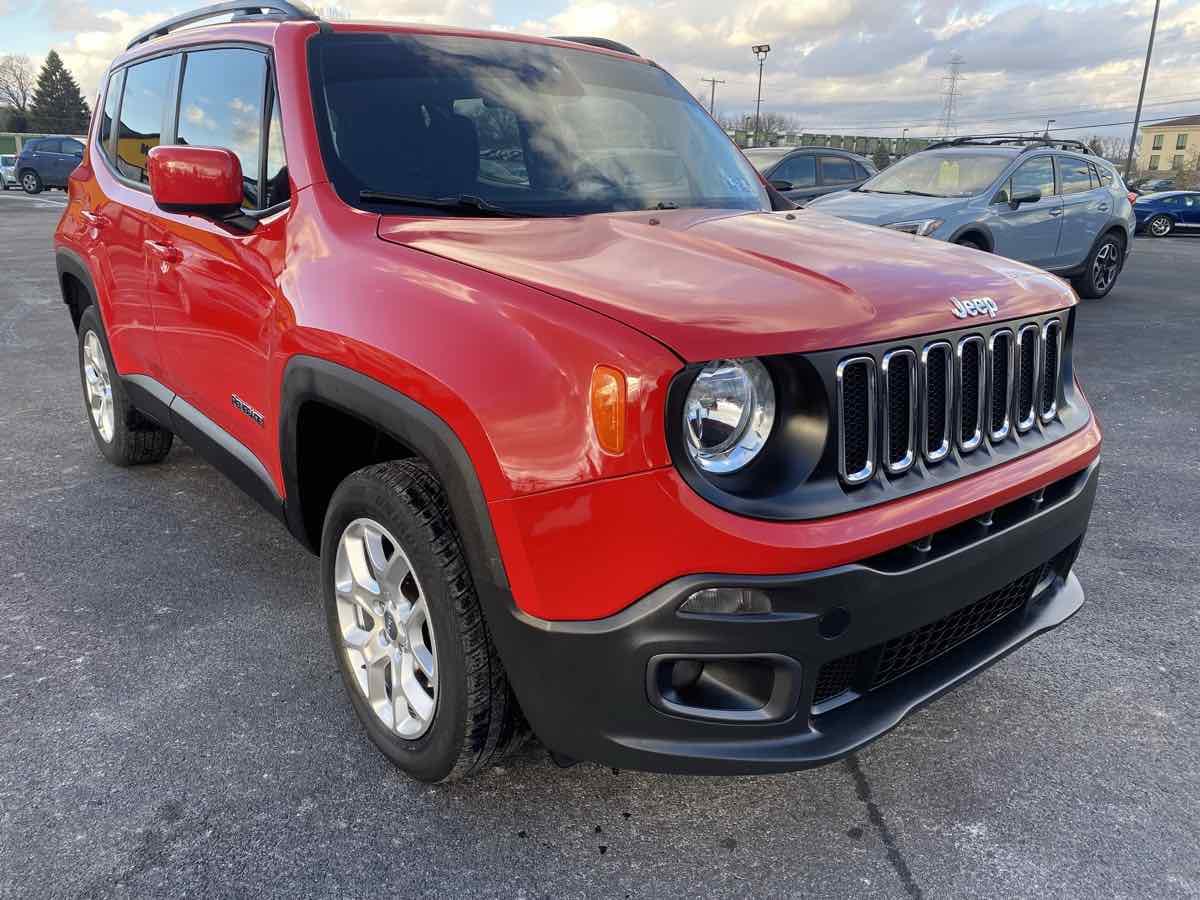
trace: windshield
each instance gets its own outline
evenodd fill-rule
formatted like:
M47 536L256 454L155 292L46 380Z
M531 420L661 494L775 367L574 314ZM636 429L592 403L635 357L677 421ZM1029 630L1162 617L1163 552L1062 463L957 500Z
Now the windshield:
M907 193L939 197L965 197L980 194L993 183L1011 162L1011 156L995 154L945 153L923 152L904 158L865 183L859 190L871 192L902 194Z
M756 174L722 131L678 83L658 67L592 52L507 40L456 36L371 33L330 33L310 40L310 70L323 156L336 191L351 205L426 215L481 215L501 211L535 215L562 215L661 208L696 207L768 210L771 204ZM404 204L403 200L467 198L471 202L435 207Z
M745 155L758 171L762 172L771 167L790 152L791 147L784 149L752 149L745 151Z
M15 156L11 155L2 155L0 158L0 166L13 166L15 163Z

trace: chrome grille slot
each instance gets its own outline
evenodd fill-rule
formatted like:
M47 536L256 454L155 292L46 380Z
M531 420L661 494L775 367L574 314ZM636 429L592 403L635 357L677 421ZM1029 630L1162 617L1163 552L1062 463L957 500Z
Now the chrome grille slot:
M883 357L880 368L882 399L881 403L883 451L883 464L889 474L901 474L911 468L916 459L917 381L915 353L909 348L889 350Z
M872 357L860 356L843 360L836 368L839 453L838 460L840 476L845 483L855 486L868 480L875 474L877 433L876 422L876 364Z
M993 331L988 339L988 436L995 444L1005 440L1011 431L1011 415L1014 365L1013 354L1013 332L1006 328Z
M1033 427L1037 418L1037 413L1040 349L1040 330L1037 324L1032 323L1022 326L1018 331L1015 366L1014 370L1015 424L1018 433L1025 433Z
M952 446L953 414L953 351L949 342L934 342L923 348L921 359L921 433L924 444L923 450L926 461L933 464L948 456Z
M971 335L960 339L957 348L956 382L958 441L959 449L964 453L970 453L979 447L983 439L986 393L986 356L984 339L978 335Z
M1061 376L1061 359L1062 327L1059 319L1051 319L1042 326L1041 335L1041 346L1042 364L1039 412L1043 422L1051 422L1057 416L1057 402Z

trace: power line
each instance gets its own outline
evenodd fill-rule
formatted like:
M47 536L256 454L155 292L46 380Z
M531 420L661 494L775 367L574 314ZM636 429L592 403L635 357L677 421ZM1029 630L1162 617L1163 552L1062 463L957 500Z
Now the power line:
M709 108L710 116L714 116L715 98L715 90L717 84L725 84L726 80L719 80L715 78L700 78L701 82L710 84L711 88L710 97L710 104Z

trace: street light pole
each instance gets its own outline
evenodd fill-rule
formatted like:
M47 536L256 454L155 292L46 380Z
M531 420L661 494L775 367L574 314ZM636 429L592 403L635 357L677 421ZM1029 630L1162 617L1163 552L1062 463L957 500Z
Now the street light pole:
M752 49L759 63L758 89L757 93L754 136L754 146L759 146L760 127L761 115L762 84L763 70L765 59L771 48L769 44L753 45Z
M1153 48L1160 5L1160 0L1155 0L1155 5L1141 84L1125 168L1124 178L1127 183L1130 178L1135 145L1137 140L1141 113Z
M1055 119L1047 119L1044 133L1044 137L1048 138L1050 130L1051 125L1055 124L1057 120Z

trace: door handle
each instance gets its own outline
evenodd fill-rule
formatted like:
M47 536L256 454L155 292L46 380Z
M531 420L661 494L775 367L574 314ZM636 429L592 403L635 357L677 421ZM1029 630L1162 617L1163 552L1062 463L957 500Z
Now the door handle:
M152 254L167 262L173 263L182 260L182 253L175 247L168 243L150 240L146 240L144 243L145 248Z
M94 228L102 228L108 225L108 219L100 214L84 210L80 212L80 216L85 223Z
M1106 203L1098 206L1098 211L1103 212L1107 212L1109 209L1109 205Z

